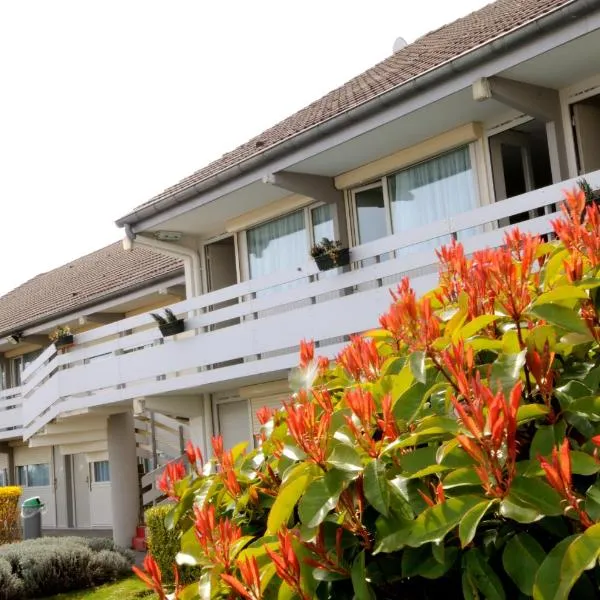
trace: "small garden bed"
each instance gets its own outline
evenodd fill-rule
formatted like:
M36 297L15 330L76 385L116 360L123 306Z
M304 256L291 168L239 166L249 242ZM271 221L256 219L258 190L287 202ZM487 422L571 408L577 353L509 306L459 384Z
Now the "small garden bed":
M86 589L85 598L91 596L90 588L121 579L131 574L131 568L134 562L134 554L129 550L116 547L111 539L98 538L58 537L48 537L0 546L0 600L22 600L47 597L60 593Z

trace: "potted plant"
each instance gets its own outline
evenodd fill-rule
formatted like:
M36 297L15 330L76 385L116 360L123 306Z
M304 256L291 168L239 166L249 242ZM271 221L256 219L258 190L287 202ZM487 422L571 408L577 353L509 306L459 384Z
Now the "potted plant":
M151 315L158 324L163 337L168 337L184 332L184 320L179 318L173 313L171 309L167 308L164 316L156 313L151 313Z
M584 192L586 203L596 202L600 202L600 189L593 189L589 183L585 178L583 178L577 182L580 189Z
M337 240L332 241L327 238L323 238L320 242L315 245L311 250L311 255L314 259L320 271L325 271L336 267L340 267L348 265L350 261L349 248L343 248L341 242Z
M59 326L49 337L54 344L57 349L65 347L74 344L74 338L69 327L67 326Z

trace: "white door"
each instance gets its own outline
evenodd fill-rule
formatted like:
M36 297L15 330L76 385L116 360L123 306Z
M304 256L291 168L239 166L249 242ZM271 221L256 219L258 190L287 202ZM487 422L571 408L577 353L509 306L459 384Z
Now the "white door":
M112 524L112 505L110 475L110 467L108 459L107 460L94 461L90 463L90 472L92 480L90 496L91 516L91 527L110 527Z
M85 454L74 454L72 457L73 483L74 515L74 525L78 528L86 528L91 526L90 511L90 492L91 488L90 481L90 471L88 462Z
M253 448L250 424L250 419L248 402L245 400L237 400L217 404L218 431L222 435L225 449L230 449L242 441L246 441L250 442L249 448Z
M600 169L600 107L589 104L580 103L573 105L573 114L579 162L579 174L589 173L594 171Z

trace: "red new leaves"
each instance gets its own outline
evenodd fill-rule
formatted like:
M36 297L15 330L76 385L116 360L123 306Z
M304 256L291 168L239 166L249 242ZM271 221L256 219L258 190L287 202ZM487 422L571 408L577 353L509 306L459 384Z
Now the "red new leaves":
M222 565L225 571L229 572L232 566L234 544L240 539L242 535L240 527L234 524L228 519L217 519L215 515L215 506L211 505L201 508L196 505L194 507L194 522L196 537L200 545L207 560L213 564L217 564Z
M331 417L331 411L319 411L317 404L308 400L305 394L298 397L300 401L296 402L284 403L287 414L287 422L289 431L299 448L303 450L310 460L320 466L324 466L327 452L328 438L328 433Z
M221 435L212 438L212 444L214 453L220 468L220 472L223 483L230 495L234 497L238 496L241 492L241 487L237 479L236 472L235 472L233 455L231 450L225 451L223 447L223 440Z
M522 386L520 382L516 384L507 400L501 391L495 394L490 389L482 380L479 372L474 371L472 350L464 352L463 344L460 344L443 353L444 364L454 379L459 396L453 395L451 399L455 410L463 426L470 435L462 434L457 435L457 439L462 447L476 463L475 470L487 494L496 497L504 497L508 492L516 471L517 449L516 433L517 429L517 413L521 398Z
M594 267L600 265L600 207L594 203L585 207L585 193L581 190L576 190L565 193L565 201L561 207L563 218L552 221L553 229L568 250L572 257L578 256L580 260L587 260Z
M379 321L381 326L391 334L399 348L404 347L412 351L429 351L432 344L440 335L440 321L438 316L433 313L430 297L424 297L418 300L414 291L410 286L408 278L404 278L396 291L391 293L394 301L389 311L380 317Z
M178 496L175 489L176 483L183 479L186 475L186 470L182 461L177 461L166 464L162 474L157 483L158 488L165 494L171 498L178 499Z
M199 447L195 446L190 440L186 444L185 449L185 453L187 457L189 463L193 470L199 475L204 465L204 459L201 451Z
M376 345L374 341L360 336L353 336L350 343L336 358L336 362L341 365L350 376L357 381L372 381L378 378L383 359L379 356Z
M301 584L301 577L300 564L297 557L292 543L293 533L284 528L278 534L280 550L279 554L266 547L267 553L275 565L278 576L303 600L308 600L309 596L303 591Z
M560 495L577 515L583 527L587 528L594 524L589 516L581 506L581 500L577 498L572 486L572 474L569 441L565 437L559 449L554 447L552 451L551 462L540 456L538 458L549 483Z
M258 563L255 557L251 557L244 560L239 560L236 564L241 576L241 581L234 576L226 573L221 574L221 578L236 592L243 598L247 600L262 600L260 575Z
M143 571L136 566L132 567L133 572L158 596L159 600L166 600L167 596L163 588L162 575L160 570L154 558L149 554L145 556L143 563L144 570Z

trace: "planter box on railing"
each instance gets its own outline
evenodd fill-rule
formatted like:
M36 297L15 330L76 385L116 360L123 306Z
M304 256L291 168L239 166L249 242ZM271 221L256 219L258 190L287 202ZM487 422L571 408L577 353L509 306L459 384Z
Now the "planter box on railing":
M163 324L159 324L159 328L163 337L169 337L184 332L185 328L185 323L183 319L181 319L176 321Z
M348 248L344 248L339 251L336 258L335 258L328 254L324 254L320 256L315 257L315 261L320 271L326 271L334 268L346 266L350 263L350 252Z
M73 345L74 341L74 336L72 335L67 335L57 338L54 342L54 344L57 349L66 347L67 346Z

